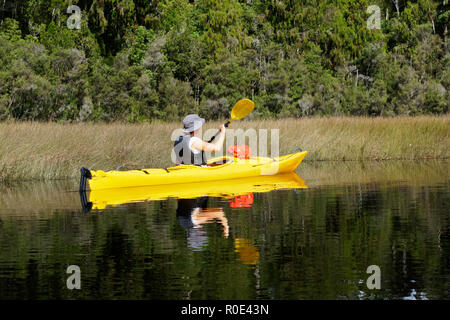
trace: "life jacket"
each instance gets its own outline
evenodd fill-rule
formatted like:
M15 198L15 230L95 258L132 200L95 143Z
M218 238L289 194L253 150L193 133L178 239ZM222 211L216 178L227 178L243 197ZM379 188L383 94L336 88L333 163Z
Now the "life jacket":
M176 157L177 164L188 164L201 166L202 165L206 165L206 154L202 149L199 153L195 154L192 151L189 147L189 143L192 137L188 135L184 136L179 136L174 144L174 150Z
M236 157L240 159L247 159L251 158L252 154L249 146L247 145L242 145L238 147L238 146L233 145L228 148L227 153L228 154L232 156Z
M231 208L235 209L248 207L252 207L253 202L254 200L253 195L251 192L250 194L244 195L235 196L235 197L229 200L229 204Z

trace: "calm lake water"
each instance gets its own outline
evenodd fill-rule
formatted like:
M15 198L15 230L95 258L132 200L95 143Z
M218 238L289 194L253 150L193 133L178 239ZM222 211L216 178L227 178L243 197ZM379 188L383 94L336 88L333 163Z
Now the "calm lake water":
M169 199L124 204L83 212L75 180L19 185L0 185L0 299L450 299L450 178L448 161L388 161L364 163L353 162L303 163L297 172L308 188L255 193L238 198L206 197L190 200ZM69 290L66 285L68 265L79 265L81 272L81 290ZM372 275L366 272L370 265L379 265L381 276L381 289L368 289L366 281Z

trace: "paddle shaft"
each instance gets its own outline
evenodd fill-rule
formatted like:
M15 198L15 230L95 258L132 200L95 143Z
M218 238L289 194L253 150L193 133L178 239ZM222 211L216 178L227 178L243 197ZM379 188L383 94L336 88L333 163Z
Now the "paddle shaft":
M208 142L210 143L220 134L221 130L219 130ZM226 127L228 127L231 122L232 121L229 121L223 125Z

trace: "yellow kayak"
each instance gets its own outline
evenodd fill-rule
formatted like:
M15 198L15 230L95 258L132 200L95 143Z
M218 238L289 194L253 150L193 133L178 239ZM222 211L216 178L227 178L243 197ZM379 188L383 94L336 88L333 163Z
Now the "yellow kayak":
M208 166L203 167L191 165L180 165L164 169L149 169L122 171L111 171L105 172L101 170L93 171L83 168L81 170L80 191L149 186L183 184L245 178L248 177L265 176L293 172L299 165L307 154L305 151L295 153L275 158L261 157L253 157L249 159L241 159L234 157L225 157L215 158L208 161Z
M205 196L218 197L229 199L242 195L253 193L260 193L283 189L292 189L307 188L304 181L295 172L289 173L228 180L190 183L189 185L183 184L163 185L139 187L91 190L86 196L86 202L92 204L91 208L100 210L104 209L108 206L115 206L127 203L131 203L156 200L163 200L168 198L189 199Z

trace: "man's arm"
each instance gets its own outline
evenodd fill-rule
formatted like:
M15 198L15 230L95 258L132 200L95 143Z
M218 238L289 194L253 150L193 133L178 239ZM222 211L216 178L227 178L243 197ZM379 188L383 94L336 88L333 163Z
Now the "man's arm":
M195 141L192 143L192 147L198 150L202 150L208 152L215 152L220 151L222 147L224 142L225 134L226 129L224 125L221 125L220 129L221 131L219 138L215 143L210 143L203 141Z

